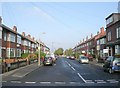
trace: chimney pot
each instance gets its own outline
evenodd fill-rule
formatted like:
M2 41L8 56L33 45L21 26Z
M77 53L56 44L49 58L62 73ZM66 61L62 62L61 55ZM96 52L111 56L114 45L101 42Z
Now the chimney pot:
M88 36L87 35L86 40L88 40Z
M25 32L22 32L22 35L25 36Z
M0 24L2 24L2 19L0 15Z
M93 38L93 34L91 34L91 38Z
M16 32L17 32L17 27L15 26L13 26L13 31Z
M101 28L101 33L104 33L104 27Z
M28 34L28 37L31 38L31 36L32 35Z

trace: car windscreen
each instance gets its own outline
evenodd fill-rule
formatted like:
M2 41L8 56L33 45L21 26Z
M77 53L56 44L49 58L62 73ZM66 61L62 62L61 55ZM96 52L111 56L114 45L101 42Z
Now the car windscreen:
M89 59L87 57L83 56L82 55L81 59Z
M120 62L120 58L115 58L114 61Z

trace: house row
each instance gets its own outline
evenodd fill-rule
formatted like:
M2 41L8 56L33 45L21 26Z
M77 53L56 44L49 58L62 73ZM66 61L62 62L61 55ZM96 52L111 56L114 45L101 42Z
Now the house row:
M8 63L15 62L19 59L21 59L21 54L27 53L31 54L35 53L38 50L39 44L41 48L41 52L42 51L46 53L48 53L50 50L44 43L40 41L41 42L37 41L33 36L32 38L30 34L26 35L25 31L24 33L23 31L22 34L18 33L17 31L17 27L15 26L14 25L12 29L3 24L1 24L0 27L0 56L4 61Z
M104 57L109 56L120 55L120 13L113 13L107 17L106 20L106 31L103 26L102 28L101 26L100 31L101 32L97 32L97 33L94 37L92 33L89 39L87 35L86 40L84 39L78 44L73 48L73 52L76 53L74 52L81 53L85 53L87 55L94 55L95 57L95 58L99 59L97 58L102 59Z

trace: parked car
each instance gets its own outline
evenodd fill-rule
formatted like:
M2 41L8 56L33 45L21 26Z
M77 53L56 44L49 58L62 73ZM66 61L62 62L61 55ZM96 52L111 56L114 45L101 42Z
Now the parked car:
M113 73L116 71L120 71L120 57L116 57L110 56L105 60L103 67L103 70L106 71L107 71L112 74Z
M75 58L76 57L72 56L68 59L75 60Z
M71 57L68 56L65 58L69 59Z
M93 61L93 56L91 55L87 55L87 56L89 60L89 61Z
M80 56L79 61L81 63L89 63L89 59L85 56Z
M56 58L54 54L52 54L50 55L53 60L53 64L54 63L56 62Z
M51 57L45 57L43 62L44 66L47 65L53 65L53 58Z

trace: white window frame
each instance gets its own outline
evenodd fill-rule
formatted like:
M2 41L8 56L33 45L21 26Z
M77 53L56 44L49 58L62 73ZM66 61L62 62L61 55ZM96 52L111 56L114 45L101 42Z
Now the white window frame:
M120 28L119 26L116 30L116 37L119 38L120 38Z
M111 31L109 32L108 33L108 41L111 41L111 37L112 35Z
M22 43L22 40L20 35L17 35L17 43L20 44Z
M0 46L0 59L2 56L2 46Z
M21 49L17 49L17 55L15 56L20 57L21 57Z

